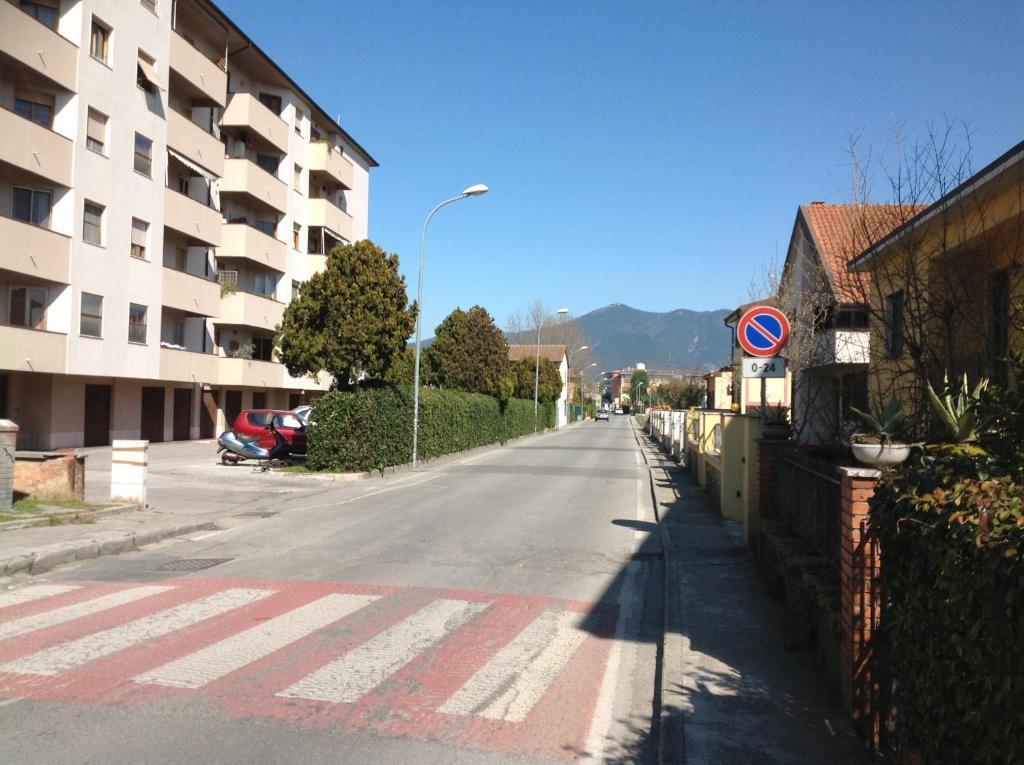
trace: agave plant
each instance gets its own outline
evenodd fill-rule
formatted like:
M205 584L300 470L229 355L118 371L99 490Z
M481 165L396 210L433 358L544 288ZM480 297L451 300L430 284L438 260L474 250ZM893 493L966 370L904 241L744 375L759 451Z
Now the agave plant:
M949 382L948 375L944 375L944 390L941 398L935 391L930 382L928 384L928 394L931 405L951 442L956 443L968 442L977 440L982 425L978 412L978 405L983 394L988 388L989 382L988 378L982 378L972 391L969 386L967 375L964 374L961 381L959 392L955 392Z
M854 407L850 407L851 411L861 417L877 437L882 444L891 443L894 439L898 438L907 415L902 402L894 396L883 406L881 401L877 401L870 412L865 412Z

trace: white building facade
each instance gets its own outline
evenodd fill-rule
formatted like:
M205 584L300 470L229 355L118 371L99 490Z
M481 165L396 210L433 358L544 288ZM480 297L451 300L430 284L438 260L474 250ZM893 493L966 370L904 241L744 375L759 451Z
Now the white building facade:
M243 408L292 408L325 389L329 381L292 378L274 356L273 337L286 305L305 280L324 267L331 247L367 237L369 172L375 160L214 5L204 0L0 0L0 291L0 415L19 423L19 448L46 449L107 444L114 438L143 438L153 441L213 437Z

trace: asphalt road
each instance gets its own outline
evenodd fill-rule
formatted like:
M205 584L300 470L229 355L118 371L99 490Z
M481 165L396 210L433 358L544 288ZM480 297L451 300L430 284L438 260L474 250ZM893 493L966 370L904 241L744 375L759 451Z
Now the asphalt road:
M454 763L650 762L656 652L661 617L661 565L645 471L641 472L636 442L625 417L614 417L380 480L335 484L182 461L159 501L173 512L175 491L182 504L236 511L224 529L166 542L145 551L71 566L0 595L0 730L6 761L22 763L251 763L255 762Z

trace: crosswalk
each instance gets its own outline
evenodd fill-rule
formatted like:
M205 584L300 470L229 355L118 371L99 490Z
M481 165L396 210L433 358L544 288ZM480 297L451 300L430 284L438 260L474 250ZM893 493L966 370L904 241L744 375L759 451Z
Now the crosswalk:
M547 741L563 751L583 741L608 653L615 609L536 597L331 583L241 581L185 578L157 584L49 583L30 585L0 594L0 698L26 698L70 702L162 698L187 701L193 693L220 704L226 713L325 723L435 739L446 735L475 744L515 749L527 742L534 748Z

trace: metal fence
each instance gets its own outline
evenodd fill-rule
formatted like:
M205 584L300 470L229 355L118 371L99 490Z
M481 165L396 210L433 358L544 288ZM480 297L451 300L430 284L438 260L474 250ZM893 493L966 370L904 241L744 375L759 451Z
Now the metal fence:
M810 547L827 560L832 571L838 576L840 566L841 546L841 529L840 525L841 503L840 480L833 463L814 457L796 450L787 450L779 455L777 481L777 507L781 516Z

